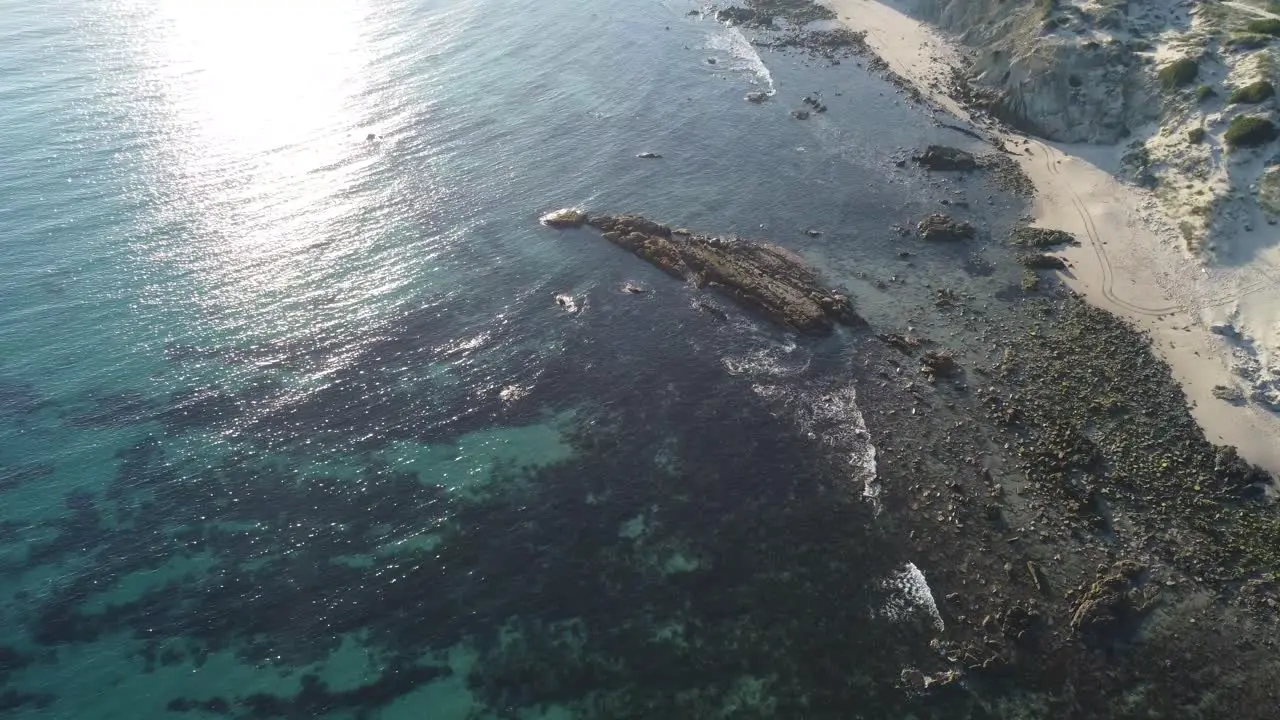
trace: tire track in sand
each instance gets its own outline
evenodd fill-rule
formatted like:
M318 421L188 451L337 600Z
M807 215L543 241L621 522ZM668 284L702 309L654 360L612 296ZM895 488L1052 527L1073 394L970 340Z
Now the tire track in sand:
M1102 294L1109 301L1136 314L1154 317L1191 309L1185 303L1159 307L1149 307L1122 299L1114 292L1115 270L1107 253L1093 217L1086 204L1069 184L1064 184L1065 189L1069 193L1073 208L1081 220L1100 267L1102 275ZM1235 302L1248 295L1277 282L1268 273L1259 269L1265 280L1256 281L1230 292L1212 297L1199 304L1203 308L1217 307ZM1053 156L1053 151L1041 142L1033 139L1033 143L1039 148L1049 173L1058 176L1062 176Z

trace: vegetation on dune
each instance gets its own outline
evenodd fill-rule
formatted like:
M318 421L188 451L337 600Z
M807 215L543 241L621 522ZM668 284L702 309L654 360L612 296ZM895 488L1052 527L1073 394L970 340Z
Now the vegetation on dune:
M1275 96L1275 89L1270 81L1260 80L1234 90L1229 97L1229 103L1242 103L1257 104Z
M1189 58L1182 58L1171 63L1160 69L1158 75L1162 87L1167 90L1176 89L1188 85L1197 78L1199 69L1198 63L1194 60Z
M1188 141L1193 144L1198 144L1202 142L1206 135L1206 130L1202 127L1194 127L1188 133Z
M1227 145L1233 148L1248 147L1253 147L1265 144L1277 138L1277 129L1271 121L1264 117L1248 115L1235 117L1231 122L1224 136Z
M1261 18L1248 22L1244 29L1249 33L1261 34L1273 36L1280 36L1280 19L1268 18Z
M1230 48L1241 50L1249 50L1262 48L1270 44L1273 36L1267 34L1250 32L1237 34L1231 36L1225 41L1225 45Z
M1203 102L1208 99L1217 95L1216 91L1210 85L1200 85L1196 91L1196 97L1199 102Z

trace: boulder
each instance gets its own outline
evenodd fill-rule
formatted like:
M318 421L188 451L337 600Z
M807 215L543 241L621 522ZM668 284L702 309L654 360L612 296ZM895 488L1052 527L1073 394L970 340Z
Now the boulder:
M970 239L976 236L976 230L973 225L967 222L957 220L947 215L939 213L932 213L917 224L917 231L921 238L927 241L940 241L949 242Z
M912 156L912 160L926 169L944 171L965 171L974 170L979 167L977 160L971 153L955 148L930 144L922 153Z
M547 226L555 228L573 228L580 227L589 220L588 215L583 211L573 208L564 208L544 215L540 218L540 222Z
M1044 253L1030 253L1022 255L1019 259L1022 265L1028 268L1036 270L1063 270L1067 268L1066 262L1062 258L1052 255Z

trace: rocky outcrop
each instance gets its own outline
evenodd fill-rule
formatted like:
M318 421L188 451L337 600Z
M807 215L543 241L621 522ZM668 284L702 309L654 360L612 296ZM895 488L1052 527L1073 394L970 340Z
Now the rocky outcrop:
M606 239L679 278L692 280L698 287L713 287L724 291L745 307L758 311L775 321L803 332L829 332L836 323L851 324L858 321L847 295L825 286L815 271L797 255L776 245L742 239L673 232L671 228L637 215L603 215L586 217L586 224L601 231Z
M917 224L917 232L923 240L930 241L951 242L973 238L977 234L974 226L967 222L957 220L947 215L939 213L932 213Z
M930 144L922 153L913 156L912 160L921 166L929 170L950 171L965 171L974 170L979 167L977 160L971 153L955 148Z
M1013 230L1011 236L1012 244L1024 247L1038 249L1050 248L1061 245L1079 245L1078 241L1074 235L1066 231L1028 226L1021 226Z

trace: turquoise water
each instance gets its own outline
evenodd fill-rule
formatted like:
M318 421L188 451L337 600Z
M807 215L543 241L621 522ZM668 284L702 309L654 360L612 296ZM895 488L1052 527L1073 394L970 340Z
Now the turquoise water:
M175 1L0 3L0 442L0 705L18 718L321 717L370 718L808 716L875 693L849 679L927 649L913 631L871 619L883 578L905 561L861 494L875 463L856 403L856 339L797 340L731 308L728 324L690 308L695 293L585 233L556 234L536 224L541 212L565 206L637 211L689 228L762 234L799 249L856 292L864 315L891 314L894 306L861 272L895 262L890 225L934 207L940 190L891 162L894 153L945 134L852 61L830 68L796 56L756 55L741 35L697 14L693 3L360 0L196 3ZM830 112L801 123L787 115L808 92L821 91ZM654 288L646 297L617 291L627 280ZM763 106L743 102L745 92L777 91ZM577 314L553 302L563 292L578 298Z

